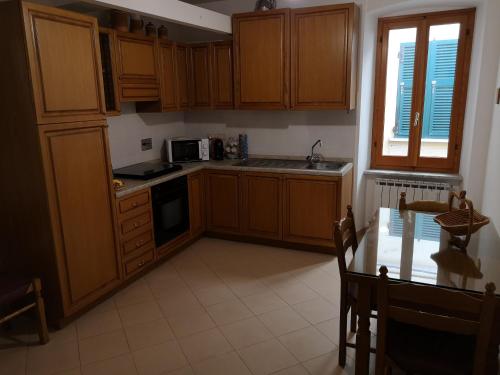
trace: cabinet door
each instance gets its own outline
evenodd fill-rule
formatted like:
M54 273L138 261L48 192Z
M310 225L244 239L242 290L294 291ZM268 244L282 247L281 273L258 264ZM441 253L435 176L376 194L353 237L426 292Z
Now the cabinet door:
M239 220L240 216L239 201L239 179L238 174L227 172L208 172L206 175L206 186L207 228L209 231L218 232L238 233L240 230L240 225Z
M282 180L279 175L265 174L247 174L241 175L242 223L242 228L244 233L252 236L282 240Z
M333 247L333 228L334 222L338 219L337 198L338 191L337 182L326 179L316 178L302 178L288 177L285 180L284 205L284 240L292 242L296 242L314 245Z
M159 49L160 59L161 83L162 95L161 102L163 111L176 111L178 107L177 90L176 61L175 48L175 43L161 42Z
M189 106L189 85L188 81L189 71L189 59L188 46L177 43L176 47L177 71L178 95L179 109L187 109Z
M289 105L289 10L285 9L265 12L259 12L234 15L233 20L235 81L235 107L243 109L287 109Z
M99 30L99 36L101 59L102 72L106 111L106 116L113 116L120 115L121 108L120 104L118 84L116 68L116 32L112 29L100 27Z
M203 179L203 173L196 173L188 176L189 200L190 228L190 232L192 237L194 237L204 232L205 226L204 188Z
M118 74L120 90L120 97L121 101L154 101L160 99L159 79L157 53L157 44L155 38L128 33L117 33Z
M191 81L190 85L191 99L190 107L197 109L206 109L212 107L211 65L210 53L211 47L209 43L190 45L190 55Z
M37 119L38 124L56 123L104 119L105 109L98 36L97 22L95 18L54 8L22 2L27 46Z
M217 108L224 109L233 108L233 73L232 50L232 41L225 42L214 42L212 51L213 55L213 95L214 107Z
M78 123L61 126L46 125L40 128L40 134L52 224L60 280L63 298L64 311L66 316L86 306L111 289L119 282L120 275L117 237L115 230L113 193L111 182L112 178L108 151L106 126L102 123Z
M296 9L291 12L292 47L291 56L292 85L291 96L293 109L347 109L354 108L354 103L351 103L351 84L356 82L351 82L351 66L353 38L353 32L354 4L348 5L341 5Z

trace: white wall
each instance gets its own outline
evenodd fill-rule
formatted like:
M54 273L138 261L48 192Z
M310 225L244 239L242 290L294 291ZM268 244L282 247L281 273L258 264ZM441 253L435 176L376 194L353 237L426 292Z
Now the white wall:
M163 141L166 137L179 136L183 136L185 132L183 117L183 113L136 114L134 103L122 103L122 112L121 116L113 117L108 117L110 150L113 169L128 165L156 159L160 159ZM141 151L141 138L152 138L153 148L147 151Z
M484 213L489 216L498 230L500 230L500 201L499 197L500 191L500 169L499 165L500 159L500 104L494 104L492 120L492 126L490 138L488 157L485 172L486 177L484 186L483 207ZM498 64L497 87L500 88L500 62Z
M312 143L321 138L324 146L318 151L324 156L330 158L345 158L352 159L354 155L356 124L356 116L355 112L348 113L344 111L206 111L202 112L187 112L184 117L189 136L204 137L211 134L224 134L228 136L236 136L241 133L248 133L249 145L249 153L255 155L294 156L303 157L309 154Z

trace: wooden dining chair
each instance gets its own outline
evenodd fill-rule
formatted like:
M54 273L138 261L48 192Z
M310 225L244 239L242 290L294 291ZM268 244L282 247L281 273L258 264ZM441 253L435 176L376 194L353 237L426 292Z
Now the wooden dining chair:
M347 342L347 321L349 310L351 311L351 319L350 328L351 332L356 332L356 311L357 299L356 286L349 283L346 279L345 274L347 269L346 258L347 251L351 248L353 257L358 247L358 243L354 217L350 204L347 208L347 216L340 221L335 223L334 230L334 237L337 255L341 284L340 315L339 344L339 352L338 361L340 366L345 366L346 358L346 350L347 346L352 347L356 347Z
M6 315L0 315L0 325L7 322L13 318L33 308L36 312L38 320L38 332L40 344L44 344L48 342L49 338L46 320L44 302L41 293L41 282L39 278L30 279L7 274L0 274L0 306L3 310L7 311Z
M487 374L487 356L494 319L496 298L494 294L495 284L487 284L484 296L473 296L460 291L408 283L389 283L386 266L381 266L377 292L378 300L378 313L376 363L376 375L389 374L394 366L409 374L448 375L482 375Z
M447 202L434 201L426 200L414 201L410 203L406 203L406 193L402 191L400 195L399 208L401 210L409 210L423 212L428 212L443 213L449 211L449 203Z

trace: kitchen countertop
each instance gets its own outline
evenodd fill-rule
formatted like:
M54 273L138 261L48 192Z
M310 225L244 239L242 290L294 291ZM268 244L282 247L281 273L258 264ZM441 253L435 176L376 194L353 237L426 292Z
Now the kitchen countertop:
M124 179L119 179L125 183L125 187L116 192L116 197L120 198L127 195L159 184L200 170L205 169L216 169L234 171L260 172L275 173L281 173L307 175L314 175L336 177L340 177L346 175L352 169L353 165L350 161L340 170L313 170L282 168L260 168L240 166L234 166L242 160L229 160L215 161L214 160L201 162L181 163L183 169L179 171L155 178L148 180Z

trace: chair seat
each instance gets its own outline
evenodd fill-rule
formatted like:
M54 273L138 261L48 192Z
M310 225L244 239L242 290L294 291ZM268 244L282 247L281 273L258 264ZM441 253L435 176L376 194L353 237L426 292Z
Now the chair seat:
M415 326L392 321L388 321L387 348L387 356L399 367L403 370L417 374L440 375L459 375L472 374L473 364L475 349L475 337L430 330Z
M6 274L0 274L0 305L4 305L19 299L25 295L29 288L33 280L29 278Z

